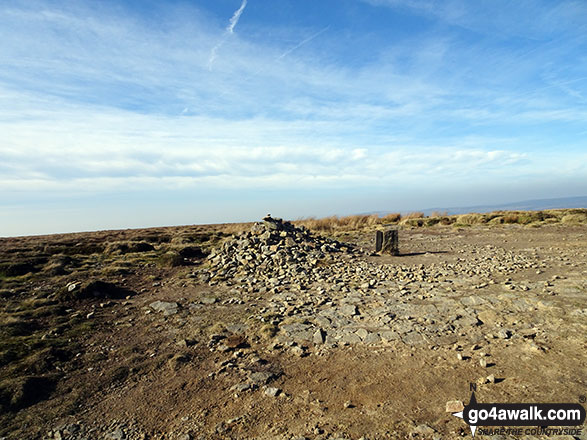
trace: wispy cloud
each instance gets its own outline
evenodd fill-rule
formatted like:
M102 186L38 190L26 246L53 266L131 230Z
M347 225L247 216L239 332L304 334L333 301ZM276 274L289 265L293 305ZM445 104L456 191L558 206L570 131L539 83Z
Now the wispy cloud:
M234 34L234 30L247 4L247 0L242 0L240 7L236 10L230 20L220 41L212 48L208 62L208 69L212 70L213 63L215 62L219 50L223 45L228 35Z
M552 157L545 161L539 156L511 151L512 139L480 138L440 143L417 143L412 140L399 138L381 145L365 142L365 147L357 148L357 142L344 140L359 127L348 127L342 132L339 123L320 121L279 121L263 118L241 121L203 117L183 117L179 120L172 116L138 115L128 111L85 108L82 115L77 107L69 109L60 102L55 102L51 112L62 121L59 125L41 114L17 123L0 122L0 130L7 138L2 148L3 164L0 173L0 186L5 194L23 194L43 187L44 191L74 194L79 193L187 188L261 188L270 182L272 188L285 190L293 185L299 189L310 189L319 181L326 187L362 187L416 183L424 179L442 182L466 181L473 172L479 181L508 178L514 168L540 174L548 171ZM0 121L6 121L8 111L0 113ZM320 143L312 141L318 134Z

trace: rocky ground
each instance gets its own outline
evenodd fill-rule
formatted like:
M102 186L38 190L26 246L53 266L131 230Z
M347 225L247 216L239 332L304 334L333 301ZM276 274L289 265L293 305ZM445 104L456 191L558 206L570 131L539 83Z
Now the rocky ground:
M270 217L254 225L185 227L7 239L0 240L2 263L0 370L0 438L83 439L338 439L449 439L471 436L468 426L445 410L449 401L468 402L471 382L476 386L478 402L578 402L587 395L587 226L554 224L531 227L516 225L410 228L400 229L400 256L373 254L374 231L356 231L336 240Z

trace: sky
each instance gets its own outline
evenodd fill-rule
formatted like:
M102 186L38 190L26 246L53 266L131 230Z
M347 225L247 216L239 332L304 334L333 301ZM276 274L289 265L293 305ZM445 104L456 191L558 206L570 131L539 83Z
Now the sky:
M434 207L488 205L523 200L587 195L587 2L568 0L319 0L142 0L60 1L16 0L0 4L0 236L24 235L106 229L258 220L267 213L289 219L379 211L404 212Z

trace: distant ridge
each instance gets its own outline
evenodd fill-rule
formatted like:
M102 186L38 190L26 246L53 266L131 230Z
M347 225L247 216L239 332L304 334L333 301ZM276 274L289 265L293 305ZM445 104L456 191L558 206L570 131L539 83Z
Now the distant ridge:
M528 210L559 209L582 208L587 208L587 196L580 196L576 197L529 200L495 205L481 205L465 207L431 208L422 210L425 215L429 215L433 212L446 212L448 215L463 214L474 212L481 213L503 210Z

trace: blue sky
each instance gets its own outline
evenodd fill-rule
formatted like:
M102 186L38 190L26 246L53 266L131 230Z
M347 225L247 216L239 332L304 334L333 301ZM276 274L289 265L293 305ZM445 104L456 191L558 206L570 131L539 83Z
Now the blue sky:
M132 227L254 220L268 212L287 218L380 211L405 211L434 207L486 204L587 194L587 3L583 1L425 0L352 0L68 1L13 1L0 3L0 236Z

